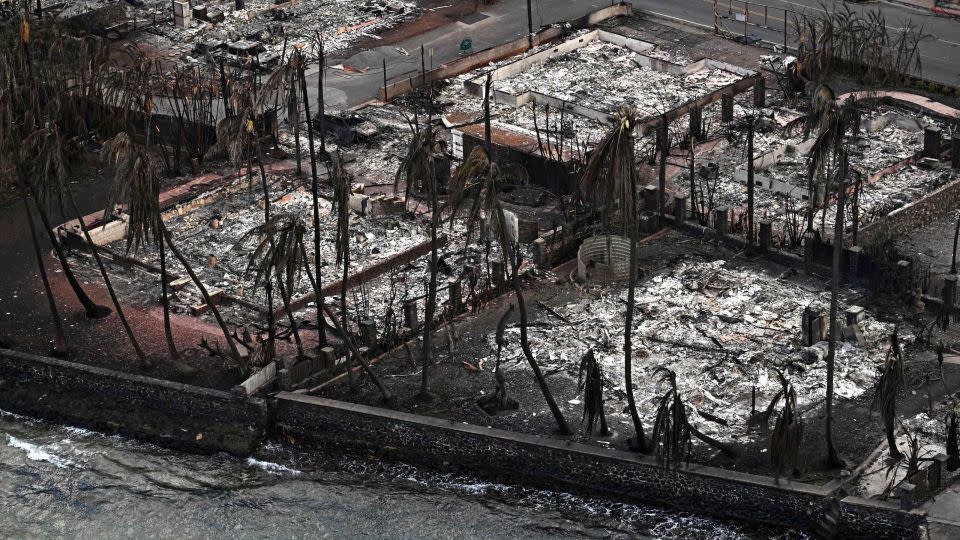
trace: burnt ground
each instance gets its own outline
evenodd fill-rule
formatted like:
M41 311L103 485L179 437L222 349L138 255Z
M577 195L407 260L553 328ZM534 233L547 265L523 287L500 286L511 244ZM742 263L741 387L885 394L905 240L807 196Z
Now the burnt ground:
M904 234L895 239L894 244L899 252L905 256L917 258L930 264L930 274L945 274L949 272L951 266L955 228L957 223L957 217L954 212L944 214L925 226L904 231Z
M519 409L489 416L476 405L477 398L494 391L495 383L491 359L477 371L477 360L491 355L487 337L495 333L499 318L515 299L512 293L507 293L484 306L479 314L463 317L455 323L457 339L455 352L451 355L446 328L439 330L433 340L435 364L430 374L433 399L425 402L417 398L421 379L419 339L411 344L414 365L402 347L383 355L375 369L395 396L391 403L384 403L373 385L363 375L358 390L351 390L344 376L317 390L316 395L457 421L558 438L556 426L529 369L511 369L514 362L527 362L522 358L504 360L505 376L509 395L520 403ZM869 413L873 391L869 390L853 400L838 399L835 405L835 439L838 450L850 469L854 468L884 441L881 422ZM575 376L562 370L544 371L548 384L573 431L573 440L601 446L628 449L627 440L634 432L627 411L610 411L610 396L605 396L607 419L615 433L612 437L599 439L587 435L581 422L583 412ZM765 436L741 436L732 443L740 455L735 459L728 458L696 440L691 461L714 466L758 474L772 474ZM549 303L576 301L576 288L565 282L575 265L572 261L557 268L551 278L526 282L525 291L531 325L555 325L560 323L557 318L539 305L538 301ZM825 471L824 412L822 404L804 413L804 442L802 455L806 456L806 465L797 478L806 482L821 483L837 478L839 471ZM923 387L925 374L938 373L935 355L911 350L908 368L908 391L901 399L899 412L904 418L926 409L927 401ZM708 252L730 259L738 258L737 254L699 240L690 239L673 247L646 245L642 262L647 272L654 273L658 266L665 267L679 250ZM946 366L947 386L955 392L960 386L960 366ZM938 379L931 383L934 399L943 394ZM750 262L779 270L783 268L763 260ZM644 426L649 436L654 418L644 418ZM634 380L635 388L653 381ZM605 373L606 378L620 378L621 374ZM822 284L825 276L812 276ZM518 324L516 313L510 324Z
M69 349L68 360L101 367L215 388L229 388L240 380L237 370L218 358L211 358L205 351L195 350L203 336L212 342L223 340L217 327L187 315L174 315L172 322L177 343L185 357L183 362L198 369L200 373L188 379L180 375L169 362L162 324L162 313L159 302L159 281L153 278L149 281L133 281L133 269L118 270L117 266L108 263L108 269L131 325L146 354L154 360L155 366L149 373L142 370L115 314L99 320L87 319L64 275L46 236L41 242L45 265L64 324ZM5 258L0 279L0 343L23 352L44 355L50 354L54 341L49 309L37 268L23 209L18 196L13 196L0 209L0 247ZM71 174L71 186L81 211L88 214L102 209L110 186L110 176L91 156L90 160L76 167ZM88 254L76 253L72 259L88 258L87 263L72 265L85 291L98 304L113 307L94 263ZM54 211L50 220L56 225L75 216ZM165 189L187 180L187 178L165 180ZM148 298L150 302L129 302L134 295ZM43 231L38 218L36 224L38 232Z

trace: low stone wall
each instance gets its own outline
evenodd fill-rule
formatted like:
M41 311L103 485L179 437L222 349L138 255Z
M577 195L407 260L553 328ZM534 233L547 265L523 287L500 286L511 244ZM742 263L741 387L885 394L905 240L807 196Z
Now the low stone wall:
M478 474L504 475L514 481L667 505L678 509L802 529L812 529L823 515L828 504L829 488L785 481L779 486L774 479L701 466L692 466L676 471L659 467L651 458L621 451L603 449L583 444L496 429L291 393L279 393L275 410L276 428L308 448L319 447L330 450L377 454L383 458L436 467L455 465ZM882 528L883 533L874 537L911 536L920 517L883 507L869 506L865 508L853 501L844 507L851 520L844 536L867 536Z
M876 238L895 237L900 235L905 231L912 230L925 225L939 217L955 210L960 206L960 179L953 181L937 190L928 194L920 199L898 209L872 223L860 230L859 237L859 245L870 245Z
M111 433L117 433L175 448L196 452L226 452L240 456L249 455L257 446L267 431L268 415L265 402L258 399L238 399L229 393L146 377L8 350L0 350L0 408L19 413Z

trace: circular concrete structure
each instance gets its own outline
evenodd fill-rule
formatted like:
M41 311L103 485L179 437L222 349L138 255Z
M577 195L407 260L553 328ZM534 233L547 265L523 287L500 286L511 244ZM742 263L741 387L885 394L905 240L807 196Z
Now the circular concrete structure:
M578 274L581 279L598 282L610 282L621 281L629 279L629 258L630 242L628 238L622 236L606 235L598 235L585 240L578 251Z

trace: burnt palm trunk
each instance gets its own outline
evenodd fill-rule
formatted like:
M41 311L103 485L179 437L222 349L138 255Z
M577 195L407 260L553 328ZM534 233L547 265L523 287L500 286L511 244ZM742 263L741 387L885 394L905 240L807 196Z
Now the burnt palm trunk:
M839 292L844 224L844 211L846 187L845 183L848 163L847 153L843 150L840 166L837 194L837 203L834 232L834 248L832 266L829 341L827 365L826 413L825 434L827 449L827 466L841 468L843 463L838 456L834 445L833 430L834 377L835 369L837 333L837 323L839 304Z
M267 299L267 315L268 333L267 358L272 361L275 353L276 325L274 316L273 285L271 277L269 274L264 286ZM263 166L263 157L260 147L259 140L256 144L258 156L258 164L260 172L261 182L261 189L263 193L264 201L264 223L269 225L271 205L270 194L265 172ZM269 242L270 252L272 253L274 249L274 242L271 234L269 237ZM248 174L252 174L251 170L252 164L252 155L248 159ZM255 132L252 137L259 137Z
M960 214L958 214L957 222L956 226L952 253L951 274L957 274L957 261L958 241L960 241Z
M307 120L307 127L312 179L311 187L313 216L314 242L314 265L317 270L316 274L318 287L322 289L321 266L320 233L319 200L319 183L314 143L314 137L304 69L301 62L299 81ZM316 298L317 306L317 321L319 346L324 347L327 343L323 318L323 297L318 293ZM326 155L323 142L323 134L321 129L321 153L324 159ZM322 51L320 71L323 71ZM322 85L320 91L322 97Z
M278 275L277 278L279 291L286 315L291 328L297 350L298 359L301 359L305 357L302 341L294 315L290 307L290 299L289 294L283 283L282 277Z
M172 360L177 363L180 359L180 355L173 337L170 319L170 304L168 290L168 281L166 265L166 252L165 243L161 237L157 243L159 252L161 275L161 300L163 311L163 316L164 330L167 347Z
M669 138L668 123L665 115L662 117L660 126L658 130L659 147L661 153L658 172L659 189L658 198L658 205L659 223L661 227L665 219L666 193L666 172L667 160L669 152Z
M437 233L438 223L438 207L436 193L436 185L430 187L431 193L431 240L430 275L425 310L423 337L423 365L419 398L426 400L430 399L429 384L429 371L432 361L432 339L437 299L438 251Z
M637 273L638 257L637 249L638 237L637 225L631 218L624 221L631 224L630 229L629 279L627 305L625 319L624 344L624 376L629 412L634 426L635 438L633 445L636 449L642 452L648 451L647 443L643 426L637 408L633 391L632 372L632 339L635 297L635 291L638 277ZM630 148L631 157L630 188L633 194L634 207L628 210L636 216L636 176L633 170L632 155L632 136L631 138Z
M63 270L64 275L85 311L87 318L98 319L108 316L112 311L107 307L97 304L90 299L76 278L66 257L61 244L54 234L52 225L46 212L42 205L33 185L25 180L21 183L28 190L35 205L39 216L58 260Z
M346 367L351 390L356 392L357 388L357 382L352 370L353 358L355 356L359 358L361 355L354 353L353 341L349 335L348 311L346 301L346 294L348 286L349 270L349 233L344 236L342 240L345 244L343 248L342 273L340 291L340 319L343 325L344 331L342 335L348 345L347 363ZM342 211L349 211L345 207Z
M559 408L546 382L539 365L536 361L529 344L528 335L528 318L525 300L520 281L519 270L521 262L519 248L515 249L508 246L502 246L504 262L510 265L512 270L512 277L511 281L517 301L520 320L520 341L522 350L534 374L537 383L552 415L553 415L558 426L558 432L562 435L571 435L572 432L562 412ZM501 228L506 223L502 208L498 208Z
M140 363L142 369L148 369L152 368L152 363L145 355L129 324L121 305L117 297L110 278L100 255L98 247L93 241L72 193L68 188L67 190L69 199L84 237L90 248L106 287L115 311Z
M208 291L190 264L173 242L172 235L163 223L161 222L160 226L164 239L174 256L184 268L199 291L210 311L213 315L225 339L233 357L237 362L241 361L241 355L225 322L211 298Z
M67 346L62 322L49 281L36 232L32 213L26 191L26 183L23 177L23 172L19 170L18 174L21 184L20 194L31 235L31 242L37 262L42 283L46 294L55 332L55 345L53 353L56 356L65 356L67 352Z
M755 206L755 182L754 159L754 124L752 120L748 122L747 139L747 152L748 156L747 171L748 218L747 243L751 247L755 244L755 230L754 226Z

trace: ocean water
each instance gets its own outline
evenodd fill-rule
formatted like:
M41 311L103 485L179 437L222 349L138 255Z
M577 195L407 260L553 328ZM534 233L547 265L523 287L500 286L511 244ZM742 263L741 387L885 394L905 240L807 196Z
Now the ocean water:
M502 484L355 457L304 454L275 443L267 443L253 456L245 459L224 455L200 456L173 451L129 439L50 423L0 411L0 537L7 538L432 538L700 538L704 539L805 538L799 532L757 527L662 509Z

